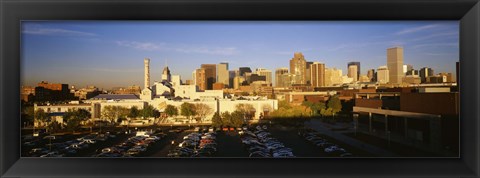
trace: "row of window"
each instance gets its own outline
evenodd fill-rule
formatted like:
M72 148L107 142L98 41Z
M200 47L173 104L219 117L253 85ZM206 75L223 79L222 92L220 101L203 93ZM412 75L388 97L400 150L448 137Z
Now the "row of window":
M47 112L51 112L55 109L50 108L47 108ZM62 108L57 108L57 112L62 112L61 109ZM73 109L72 108L68 108L68 112L73 111ZM93 110L89 107L87 110L91 112Z

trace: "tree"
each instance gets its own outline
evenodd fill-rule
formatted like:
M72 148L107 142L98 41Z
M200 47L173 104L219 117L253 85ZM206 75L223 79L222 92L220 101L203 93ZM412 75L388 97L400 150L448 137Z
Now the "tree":
M101 113L102 117L107 119L111 122L110 123L115 125L117 122L118 118L126 118L129 113L129 111L127 108L120 106L105 106Z
M80 126L81 119L73 112L66 112L64 116L64 121L66 124L66 129L69 131L75 132Z
M195 107L196 115L200 117L200 121L202 121L203 123L204 118L208 115L210 115L213 111L213 109L209 106L206 104L202 103L199 103L195 104Z
M134 106L130 108L129 112L128 117L133 118L138 118L136 117L140 116L140 110L135 106Z
M233 113L232 111L231 118L231 125L229 126L236 127L237 127L237 128L242 126L243 125L245 120L244 119L244 113L238 111L234 111Z
M188 120L192 119L190 117L195 115L196 114L195 109L195 105L190 103L184 102L181 106L181 115L186 116Z
M22 105L22 113L21 111L22 122L26 122L29 125L34 122L34 115L35 117L34 107L32 106L28 106Z
M223 125L222 118L218 112L215 112L215 113L212 118L212 126L218 128L222 126Z
M223 112L221 116L222 124L222 126L227 127L231 125L232 124L231 120L232 121L231 117L232 118L231 114L227 111L225 112Z
M49 117L48 113L47 113L42 109L37 109L39 110L35 111L34 117L36 118L34 119L38 121L36 122L40 121L41 124L42 122L42 125L49 121Z
M236 107L236 111L238 111L242 113L246 120L247 119L252 119L256 110L255 109L252 104L246 104L240 103L242 104L237 104Z
M64 123L66 123L66 129L70 131L75 132L80 126L82 121L86 121L90 119L91 117L91 116L90 112L84 109L79 109L77 110L65 112L64 116L63 117Z
M310 108L311 112L311 116L312 115L314 116L319 114L321 110L325 108L325 103L319 102L314 103L314 102L309 101L305 101L301 103L303 104L302 105L307 107Z
M48 130L53 133L60 131L62 129L62 125L56 121L54 121L50 122L47 126Z
M81 121L87 121L91 119L91 114L88 110L84 109L79 109L75 111L75 113L78 117L80 120ZM90 123L92 123L91 121Z
M331 96L327 102L327 106L330 110L331 108L331 113L334 118L335 114L341 111L342 107L340 99L339 100L338 95L333 95L335 96Z
M141 111L141 114L143 118L155 117L156 115L155 111L157 110L153 107L154 106L149 105L145 106Z
M280 102L279 100L278 106L279 108L290 109L291 107L291 105L285 100L281 100Z
M178 110L177 107L176 107L172 105L167 105L165 109L165 113L170 117L179 115L178 114Z

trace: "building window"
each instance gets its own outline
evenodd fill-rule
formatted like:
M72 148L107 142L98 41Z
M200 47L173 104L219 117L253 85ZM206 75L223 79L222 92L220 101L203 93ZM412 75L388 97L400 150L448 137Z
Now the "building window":
M58 108L57 111L60 112L61 112L61 108Z
M47 108L47 112L50 112L51 111L50 108Z

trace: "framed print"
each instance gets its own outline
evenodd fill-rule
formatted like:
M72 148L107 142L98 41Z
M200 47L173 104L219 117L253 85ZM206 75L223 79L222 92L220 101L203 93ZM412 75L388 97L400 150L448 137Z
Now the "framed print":
M260 176L313 177L323 176L356 177L386 176L399 177L419 176L478 177L478 95L479 27L480 7L477 1L393 1L389 2L311 1L177 1L2 1L1 120L1 177L50 177L183 176L200 177L223 176L256 177Z

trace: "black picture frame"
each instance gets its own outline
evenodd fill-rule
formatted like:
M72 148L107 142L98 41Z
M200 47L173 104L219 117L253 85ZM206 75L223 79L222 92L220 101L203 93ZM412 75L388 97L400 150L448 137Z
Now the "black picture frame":
M0 96L0 177L174 177L334 177L419 177L423 176L434 177L478 177L480 168L479 157L479 113L480 25L480 4L478 0L336 0L315 1L311 0L241 0L162 0L158 1L142 0L138 1L128 0L118 0L114 1L98 0L0 0L1 25ZM364 158L342 159L335 158L277 159L220 158L208 159L119 158L109 159L81 158L46 159L30 158L20 158L20 113L20 24L21 20L460 20L460 69L461 141L460 158Z

